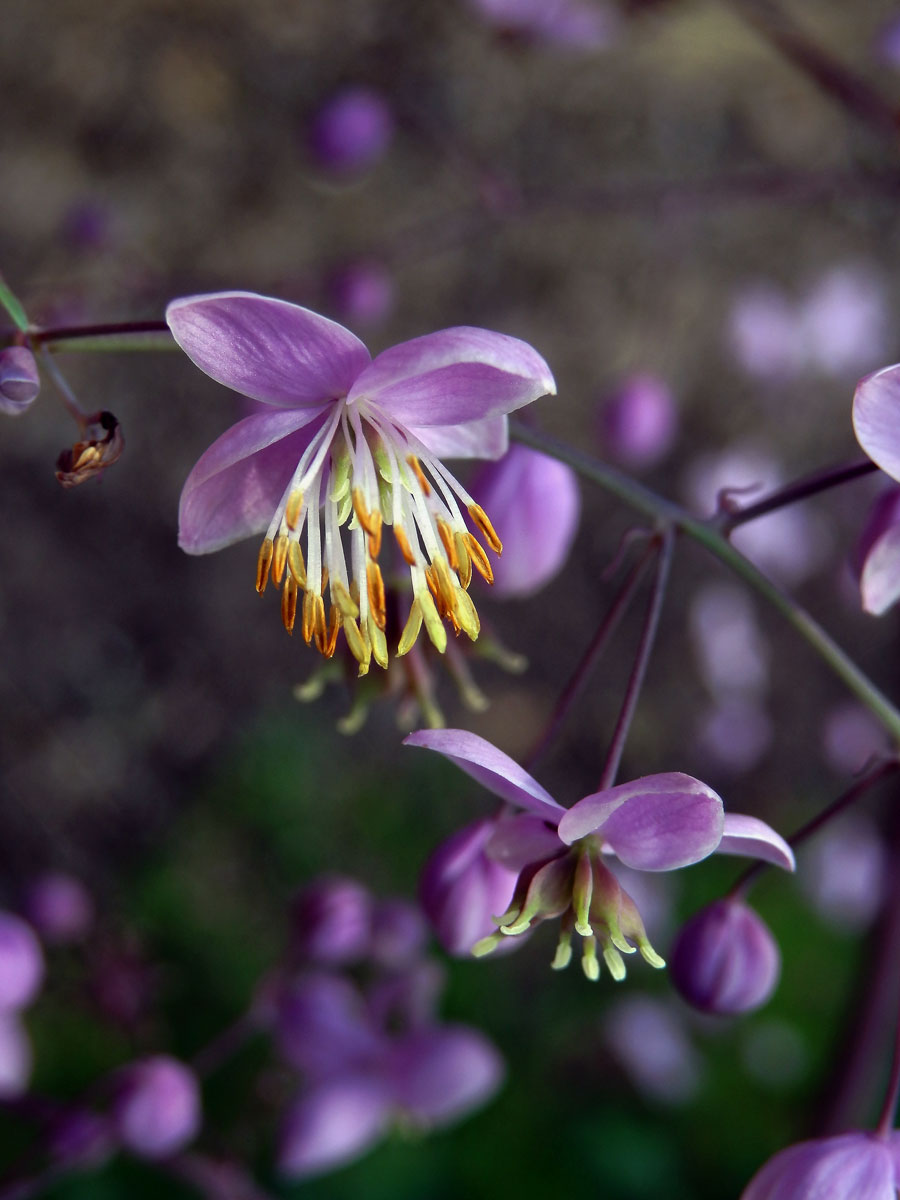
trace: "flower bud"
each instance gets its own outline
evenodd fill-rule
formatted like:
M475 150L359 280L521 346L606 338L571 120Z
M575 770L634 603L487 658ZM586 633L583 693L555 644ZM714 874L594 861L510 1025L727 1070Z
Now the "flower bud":
M66 944L80 941L87 935L92 926L94 918L94 905L89 893L80 881L64 873L48 872L32 881L26 893L24 905L25 914L44 941L51 944Z
M36 361L31 351L24 347L15 346L0 350L0 412L10 416L19 416L27 410L38 395L40 382Z
M568 466L526 447L513 445L503 458L485 468L473 483L472 494L502 534L503 555L493 563L494 594L504 598L529 596L547 584L563 567L576 533L580 514L580 495L576 476Z
M754 911L740 901L722 899L699 911L684 925L678 936L670 958L670 970L674 985L685 1000L699 1010L719 1015L733 1015L751 1011L763 1005L774 992L780 972L780 952L771 932Z
M420 883L420 900L442 946L452 955L466 956L476 942L497 930L492 918L507 911L518 875L489 858L484 850L495 830L495 821L481 820L464 827L437 848L425 864Z
M18 917L8 912L0 912L0 1014L23 1008L30 1004L39 990L44 974L44 963L43 954L38 940L30 926Z
M317 113L310 132L310 150L320 166L339 174L354 174L373 166L385 153L393 137L394 125L392 113L385 99L373 89L363 86L353 86L344 89L332 96Z
M870 1200L891 1200L896 1196L900 1175L898 1160L900 1137L895 1131L888 1139L873 1133L851 1132L832 1137L798 1143L783 1149L760 1168L741 1195L741 1200Z
M201 1121L199 1086L193 1072L179 1061L167 1056L157 1056L136 1063L125 1069L121 1075L112 1114L114 1130L121 1144L138 1156L149 1159L161 1159L176 1153L196 1137Z
M316 963L335 965L359 961L368 953L372 926L372 901L365 888L352 879L339 876L326 876L318 879L297 893L292 903L292 947L300 957Z
M615 393L606 400L601 411L601 427L604 450L611 458L631 468L647 468L662 460L671 448L677 432L677 416L674 398L670 389L663 379L645 372L635 374L626 379Z

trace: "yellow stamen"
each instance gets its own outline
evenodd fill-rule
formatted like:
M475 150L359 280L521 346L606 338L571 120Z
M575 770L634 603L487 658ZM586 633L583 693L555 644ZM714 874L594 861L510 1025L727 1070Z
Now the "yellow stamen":
M313 600L314 618L314 632L317 649L324 655L328 640L328 628L326 620L324 602L322 594L314 594Z
M356 621L352 616L346 615L342 623L345 636L348 646L355 659L362 665L367 666L371 656L371 649L362 637Z
M285 509L285 521L289 529L296 530L303 504L303 492L298 489L294 489L289 495Z
M359 488L354 488L352 494L352 502L354 511L360 524L368 535L373 536L380 533L381 517L380 512L374 512L369 510Z
M283 624L288 633L292 634L296 618L298 595L298 585L290 573L285 580L281 600L281 611Z
M434 561L432 565L435 573L441 599L448 614L454 617L456 606L456 590L455 581L451 578L449 566L444 558L439 556Z
M480 505L474 503L468 507L469 514L484 536L491 549L499 555L502 551L502 543L492 525L489 518Z
M457 555L458 565L457 567L461 585L465 590L470 586L472 575L472 564L463 534L457 531L454 535L454 543Z
M281 584L285 569L288 546L288 539L286 534L279 534L274 541L274 549L272 569L272 576L273 580L277 585Z
M373 531L369 531L368 542L368 551L371 558L375 559L379 556L382 542L382 531L383 519L380 512L375 512L372 516Z
M437 581L436 574L432 565L424 568L424 573L429 590L432 596L437 600L439 596L439 591Z
M415 643L422 626L423 620L422 610L418 598L415 598L411 606L408 618L399 642L397 652L398 656L402 656L409 652Z
M447 522L440 518L437 518L437 528L446 553L449 564L455 571L458 567L459 563L453 532Z
M389 660L386 639L383 630L379 627L374 618L374 613L370 613L368 621L368 632L372 647L372 654L375 660L383 669L387 669Z
M463 588L458 588L455 595L456 603L455 611L461 627L467 634L472 641L476 640L480 631L480 621L474 604L468 593Z
M330 658L334 655L336 648L338 636L341 628L341 616L337 608L332 605L329 615L329 620L327 644L322 652L326 658Z
M386 610L385 591L382 574L377 563L369 562L366 569L368 598L371 611L378 628L383 631L386 624Z
M262 595L265 591L268 580L270 567L272 560L274 549L272 538L265 538L261 546L258 557L256 587L258 594Z
M305 642L310 645L315 629L315 596L311 591L307 591L304 596L302 607L301 631Z
M463 535L474 567L490 585L494 580L493 572L485 551L481 545L472 534L467 533Z
M431 495L431 486L423 471L420 463L416 455L412 454L407 456L406 461L412 469L423 493L427 497Z
M400 526L394 526L394 534L401 551L403 557L407 565L414 566L417 562L405 532Z
M422 591L417 597L422 610L422 617L428 636L439 653L445 653L447 642L446 630L441 621L434 603L429 593Z
M287 557L287 562L289 570L294 579L300 588L305 588L307 580L304 560L302 550L298 541L290 540L288 544Z
M339 580L335 580L331 589L332 599L343 617L358 618L359 614L359 607L344 584Z

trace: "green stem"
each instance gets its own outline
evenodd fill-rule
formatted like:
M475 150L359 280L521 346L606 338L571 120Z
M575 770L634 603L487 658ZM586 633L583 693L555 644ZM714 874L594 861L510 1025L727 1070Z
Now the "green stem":
M567 464L577 472L657 522L670 524L702 546L741 578L779 612L863 704L878 718L894 739L900 742L900 712L809 613L761 572L722 535L711 521L696 518L682 508L610 466L594 459L561 442L514 421L512 431L515 439Z
M8 286L0 274L0 303L20 332L28 331L29 325L27 316L20 302Z

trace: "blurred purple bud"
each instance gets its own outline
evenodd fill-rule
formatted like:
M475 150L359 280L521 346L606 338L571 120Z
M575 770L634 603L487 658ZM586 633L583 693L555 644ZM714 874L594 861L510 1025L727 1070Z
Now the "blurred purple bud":
M60 227L60 235L63 242L71 249L82 252L97 251L107 245L110 239L110 213L106 206L95 200L81 200L70 205L64 212Z
M432 960L425 959L407 969L377 980L367 988L367 1003L374 1024L381 1030L408 1030L425 1025L433 1024L439 999L445 983L445 972L441 965Z
M327 965L347 964L361 960L368 953L371 937L372 901L367 890L354 880L339 876L324 876L297 892L292 904L292 948L301 958Z
M759 627L753 602L744 591L729 584L712 583L703 586L691 600L689 621L693 644L700 674L707 688L714 696L763 692L768 682L769 646Z
M832 269L818 281L798 311L806 358L811 366L829 375L853 374L872 369L883 360L887 347L888 311L883 283L865 267L848 265Z
M400 899L378 901L373 911L369 957L380 966L391 969L400 968L413 961L422 952L427 934L424 918L418 906Z
M388 317L393 309L395 296L393 277L385 264L371 260L362 260L346 265L333 273L327 281L326 288L331 304L338 319L352 328L378 325Z
M123 1146L138 1156L149 1159L162 1159L175 1153L192 1141L200 1128L201 1118L200 1094L197 1079L191 1070L178 1060L167 1056L157 1056L132 1064L121 1072L112 1111L112 1121L116 1136Z
M675 401L671 390L664 380L650 373L638 373L626 378L619 388L603 402L600 415L602 444L605 452L612 459L634 469L649 468L663 459L672 447L677 431L678 422Z
M767 753L774 739L773 722L762 705L755 697L725 696L700 714L697 729L697 747L721 769L735 776L753 769Z
M779 290L767 284L756 284L748 287L738 295L732 305L728 320L728 339L735 359L748 373L769 379L791 377L801 369L803 357L802 335L794 308Z
M752 1011L765 1003L775 990L780 972L780 953L771 932L753 910L739 901L723 899L700 910L682 927L670 956L670 972L674 985L685 1000L700 1011L720 1015L733 1015Z
M310 133L310 147L316 160L321 167L340 174L350 174L360 172L374 165L385 153L393 137L394 119L386 101L377 91L365 86L350 86L336 93L325 102L314 118Z
M286 1113L279 1138L278 1167L282 1175L291 1179L302 1179L335 1169L361 1156L383 1136L388 1126L390 1111L390 1099L386 1087L380 1080L361 1075L330 1080L315 1087L298 1099Z
M281 1054L293 1066L311 1076L320 1078L340 1074L350 1068L376 1060L381 1050L381 1037L373 1027L360 992L350 980L342 976L322 973L301 976L286 986L279 1000L276 1019L276 1035Z
M699 1083L699 1067L696 1053L675 1014L662 1002L646 997L633 996L620 1001L607 1016L605 1024L605 1040L611 1052L637 1089L651 1099L667 1104L677 1105L688 1102L696 1094Z
M892 487L877 497L868 515L853 554L853 564L858 575L863 609L874 616L882 616L900 599L900 488Z
M900 1184L900 1134L894 1132L888 1139L874 1133L852 1132L829 1138L799 1143L782 1150L761 1167L741 1194L741 1200L894 1200Z
M58 872L49 872L33 880L27 890L24 900L24 912L43 940L50 944L65 944L80 941L90 932L95 915L93 902L87 890L80 881L70 875Z
M513 895L517 874L487 856L484 849L497 828L493 820L480 820L464 827L440 845L426 862L420 881L420 900L440 942L449 954L465 957L477 941L497 930L492 918L505 912Z
M805 893L820 915L830 922L850 932L862 930L875 918L885 897L888 863L884 844L875 827L863 817L854 815L845 817L818 835L814 842L803 850L803 868L799 877Z
M16 1013L3 1010L0 1014L0 1100L14 1099L27 1091L32 1069L32 1051L28 1034Z
M495 1047L481 1034L471 1028L444 1025L418 1031L398 1040L392 1048L390 1069L396 1101L408 1116L427 1127L451 1123L486 1103L500 1087L505 1073L503 1062Z
M604 48L614 40L619 25L613 10L598 3L584 0L469 0L470 6L478 16L501 32L524 40L544 43L571 50L585 51Z
M549 582L561 569L568 555L577 530L581 504L577 478L568 466L526 447L514 445L499 462L489 464L479 473L471 489L474 497L484 510L488 511L503 543L503 554L493 563L494 593L505 598L528 597Z
M40 387L40 380L35 358L31 351L25 347L13 346L0 351L0 412L10 416L18 416L24 413L37 397Z
M39 990L44 976L44 959L40 944L33 930L25 921L11 913L0 911L0 1012L4 1013L23 1008L30 1004Z
M858 773L870 759L885 753L888 748L888 741L882 726L869 710L854 701L845 701L835 706L826 715L822 731L822 741L825 758L831 768L842 775Z

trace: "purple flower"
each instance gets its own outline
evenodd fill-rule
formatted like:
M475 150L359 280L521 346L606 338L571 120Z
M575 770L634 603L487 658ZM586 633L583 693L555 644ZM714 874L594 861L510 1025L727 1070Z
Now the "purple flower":
M625 379L616 392L605 400L601 412L601 426L604 448L611 457L629 467L639 469L652 466L664 458L672 446L677 430L677 412L671 389L663 379L648 372L639 372Z
M854 397L852 415L856 437L865 453L884 471L895 480L900 481L900 365L892 365L881 369L863 378L857 386Z
M492 572L484 546L466 526L460 504L490 548L499 553L501 544L487 516L442 464L439 454L496 459L507 449L507 414L556 389L546 362L528 345L507 335L466 327L453 328L402 343L371 359L364 345L347 329L299 306L249 293L230 292L175 300L166 317L177 342L207 375L270 407L237 423L206 451L187 478L180 504L180 545L190 553L206 553L265 530L258 563L257 588L262 593L270 574L282 588L282 619L290 632L299 613L304 638L330 658L341 630L364 675L373 657L382 668L388 665L386 595L379 561L383 525L392 525L399 553L410 571L413 599L396 651L402 655L411 649L423 624L438 651L446 649L445 621L474 640L481 625L467 589L474 569L490 580ZM306 528L306 558L299 543ZM348 527L346 548L340 528Z
M338 173L350 174L362 171L375 164L386 152L393 136L394 123L390 108L384 98L376 91L366 86L356 85L344 89L332 96L317 113L310 131L310 148L319 165Z
M577 530L581 504L577 478L569 466L523 446L513 445L503 458L483 469L472 486L472 493L484 510L489 511L499 527L503 529L504 554L493 568L494 587L498 595L509 598L529 596L544 586L560 571L568 555Z
M859 579L863 610L875 616L883 616L900 598L900 488L893 487L877 497L869 513L855 549L854 558Z
M779 1152L759 1170L742 1193L741 1200L872 1200L895 1200L900 1182L900 1134L895 1132L886 1137L864 1132L853 1132L829 1138L798 1143Z
M569 965L573 930L584 938L582 967L591 980L599 978L598 943L610 973L619 981L626 974L622 955L639 950L647 962L660 968L664 963L651 946L636 906L604 863L603 857L615 855L625 866L644 871L668 871L692 864L715 852L753 855L789 870L795 866L791 849L776 832L755 817L725 813L720 797L703 782L678 772L649 776L588 795L565 810L525 770L483 738L463 730L416 731L403 743L436 750L508 803L526 810L526 815L503 819L486 847L486 854L519 873L510 907L494 920L500 929L474 946L475 955L490 953L507 936L517 936L544 919L562 917L562 928L553 968Z
M13 346L0 351L0 412L10 416L22 415L31 405L39 393L40 381L36 361L32 352L25 347Z
M721 899L699 911L683 927L673 948L670 968L673 982L683 998L700 1011L722 1015L732 1015L752 1011L764 1004L774 992L780 973L780 951L769 929L747 905L735 900Z
M479 1032L465 1027L417 1021L419 1000L413 997L412 1011L381 999L368 1006L355 985L343 977L319 975L300 978L289 985L290 1011L282 1010L281 1047L306 1077L306 1087L286 1113L280 1137L279 1166L285 1177L301 1178L328 1171L360 1156L386 1134L394 1121L425 1130L449 1124L487 1101L501 1082L504 1067L495 1049ZM432 995L433 983L413 973ZM418 990L411 975L407 992ZM290 1038L285 1037L289 1015Z
M0 911L0 1014L22 1009L30 1004L35 997L43 981L45 966L40 944L30 925L11 913Z
M357 962L365 956L369 948L372 919L372 900L367 890L354 880L338 876L327 876L319 879L299 891L293 899L291 911L292 929L292 948L303 959L322 964L340 964Z
M394 306L394 284L392 275L385 264L372 260L360 260L348 264L337 270L327 280L327 290L330 301L340 318L356 325L371 326L379 324L385 320Z
M52 944L67 944L80 941L88 934L94 922L94 906L90 895L80 880L61 872L49 872L33 880L25 895L24 910L29 920L45 942Z
M440 845L429 858L423 870L420 883L420 900L441 944L449 954L468 955L475 943L494 931L493 916L508 909L518 874L488 856L485 849L498 828L494 820L480 820L464 827Z
M120 1143L134 1154L147 1159L161 1159L176 1153L196 1137L201 1121L200 1094L196 1078L190 1069L174 1058L161 1055L137 1062L124 1069L120 1075L112 1115L114 1131Z

